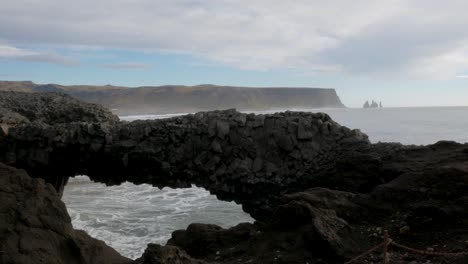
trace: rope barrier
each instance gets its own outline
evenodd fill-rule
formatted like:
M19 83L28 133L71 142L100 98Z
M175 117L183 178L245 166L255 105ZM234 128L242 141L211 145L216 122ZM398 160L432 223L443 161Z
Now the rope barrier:
M397 247L417 254L435 256L448 256L452 257L459 256L468 255L468 252L435 252L423 250L415 249L398 243L394 242L391 244Z
M390 240L389 235L387 230L384 230L384 234L383 257L383 264L388 264L389 259L388 256L388 247L390 243Z
M384 246L384 244L383 242L379 244L368 250L360 255L359 255L356 257L346 262L345 263L345 264L349 264L354 262L368 255L379 248Z
M369 255L370 254L380 248L383 248L383 264L389 264L388 251L388 246L392 245L401 249L414 253L423 255L434 256L456 257L461 256L468 255L468 251L460 252L436 252L412 248L398 243L392 240L388 234L388 230L384 230L384 241L361 254L346 262L343 264L350 264Z

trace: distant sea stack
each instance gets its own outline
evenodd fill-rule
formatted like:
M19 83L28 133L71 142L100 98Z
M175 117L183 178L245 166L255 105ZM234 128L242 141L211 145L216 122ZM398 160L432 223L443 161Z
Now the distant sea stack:
M171 85L154 87L138 87L134 88L114 86L65 86L54 84L40 85L29 82L22 82L0 81L0 91L54 92L66 93L74 97L87 102L100 104L113 110L113 112L120 115L131 114L141 114L187 112L192 112L221 109L235 108L242 111L257 110L324 108L329 107L340 108L344 107L334 89L316 88L292 88L288 87L260 88L221 86L212 85L178 86Z
M369 103L369 101L367 101L363 104L363 108L383 108L382 102L377 103L376 101L372 100L372 103Z

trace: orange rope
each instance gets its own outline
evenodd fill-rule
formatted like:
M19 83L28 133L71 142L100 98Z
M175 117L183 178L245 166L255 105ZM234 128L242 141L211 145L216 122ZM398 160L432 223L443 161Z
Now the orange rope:
M435 256L448 256L452 257L468 255L468 251L460 252L434 252L425 250L421 250L409 247L398 243L389 238L387 229L384 232L384 241L370 249L350 260L344 263L349 264L354 262L368 255L383 246L383 263L386 264L388 263L387 252L388 254L388 246L393 245L401 249L403 249L413 253L424 255Z
M468 255L468 252L436 252L421 250L412 248L395 242L391 243L396 247L418 254L434 256L459 256Z
M370 249L358 256L346 262L345 263L345 264L349 264L355 262L355 261L360 259L368 255L379 248L384 246L384 242L383 242L379 244Z

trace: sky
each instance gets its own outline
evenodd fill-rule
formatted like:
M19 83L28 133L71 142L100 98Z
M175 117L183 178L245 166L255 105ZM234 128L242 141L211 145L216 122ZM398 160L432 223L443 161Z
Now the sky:
M312 87L335 88L344 104L351 107L359 107L367 100L383 101L384 106L468 106L468 1L464 0L353 0L248 0L0 0L0 80L29 80L39 83L80 84L137 86L175 84L187 85L210 84L262 87Z

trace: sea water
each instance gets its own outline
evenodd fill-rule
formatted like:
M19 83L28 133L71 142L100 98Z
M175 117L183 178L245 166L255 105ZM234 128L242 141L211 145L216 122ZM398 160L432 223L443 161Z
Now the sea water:
M242 222L253 222L252 218L241 210L241 206L231 202L224 202L218 200L206 190L196 187L181 189L164 188L160 190L147 184L137 185L126 183L119 186L106 187L105 185L91 182L86 176L79 176L71 179L65 188L63 199L66 204L71 217L74 228L86 230L91 236L101 239L127 257L134 258L140 257L148 243L154 243L165 244L172 232L178 229L184 229L192 222L216 224L225 227L230 227ZM337 122L351 128L357 128L367 134L372 142L397 142L420 145L435 143L440 140L452 140L460 142L468 142L468 107L446 107L432 108L389 108L367 109L295 109L301 111L326 112ZM180 114L170 115L149 115L120 117L129 121L139 119L155 119L172 117Z

